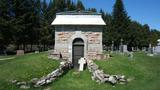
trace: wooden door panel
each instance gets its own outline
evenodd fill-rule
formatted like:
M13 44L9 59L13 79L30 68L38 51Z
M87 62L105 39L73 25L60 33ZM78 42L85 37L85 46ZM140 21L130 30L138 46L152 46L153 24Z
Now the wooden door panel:
M73 45L73 62L74 68L78 69L79 66L78 61L81 57L84 57L84 46L82 45Z

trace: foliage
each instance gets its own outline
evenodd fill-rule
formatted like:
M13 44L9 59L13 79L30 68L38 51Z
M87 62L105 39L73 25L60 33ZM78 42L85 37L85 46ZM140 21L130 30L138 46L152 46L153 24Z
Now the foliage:
M45 0L0 0L0 50L5 49L9 44L13 44L16 45L16 49L24 49L25 50L26 45L30 45L30 51L32 51L32 45L43 45L44 47L48 45L54 45L54 26L51 26L51 23L54 19L57 12L71 11L78 10L86 10L94 12L100 12L102 15L102 17L107 25L104 27L103 32L103 44L107 46L111 45L112 41L114 41L114 45L118 47L120 43L120 39L123 39L123 43L128 45L130 47L137 47L141 48L144 47L148 47L149 43L153 44L154 47L157 43L157 39L160 38L159 31L155 29L152 30L147 24L143 25L139 23L136 21L131 20L129 16L128 16L123 3L123 0L116 0L116 1L113 7L113 11L112 14L107 13L102 10L98 11L94 8L85 8L85 7L81 0L78 0L76 3L71 0L50 0L48 4ZM23 45L23 47L21 48L19 47Z
M104 13L104 11L102 10L100 10L100 13L102 13L102 17L106 23L108 25L104 28L103 33L103 44L107 45L105 46L110 46L112 42L113 41L114 41L114 45L118 47L120 44L120 40L123 39L123 44L127 44L129 48L134 47L138 47L140 50L143 47L149 47L147 46L151 43L154 46L156 46L157 42L157 39L160 38L160 34L159 36L160 31L159 31L155 29L154 30L150 29L150 27L146 24L143 25L136 21L131 20L129 16L127 15L127 11L125 9L123 2L123 0L116 0L116 1L113 7L113 10L112 14Z
M112 16L113 17L112 21L113 19L112 23L113 27L112 25L113 29L111 30L116 33L114 40L115 42L116 40L115 44L119 45L120 43L120 39L123 39L125 44L127 43L125 42L127 39L127 33L129 24L129 20L130 20L128 16L126 10L125 12L124 6L122 0L116 0L116 3L114 4Z
M77 5L76 6L77 10L85 10L85 8L82 2L80 1L82 0L78 0Z

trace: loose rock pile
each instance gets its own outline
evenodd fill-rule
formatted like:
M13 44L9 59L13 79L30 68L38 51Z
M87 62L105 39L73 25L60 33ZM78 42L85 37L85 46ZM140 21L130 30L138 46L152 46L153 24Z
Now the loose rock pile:
M38 87L49 84L56 80L57 79L65 73L70 69L71 69L71 64L72 66L71 62L61 62L59 67L57 69L50 73L46 76L39 79L38 78L34 78L32 79L28 82L22 82L15 80L11 80L10 82L17 85L18 86L20 87L18 88L25 89L29 89L32 85L34 87Z
M92 75L92 78L91 76L92 80L96 80L97 82L104 83L108 82L112 84L121 83L119 84L124 84L128 81L126 80L124 75L113 75L105 74L102 69L101 71L98 66L92 61L91 60L87 60L88 68L90 73L91 71Z
M13 84L17 84L15 85L17 86L21 89L29 89L30 87L30 85L26 82L22 81L24 82L21 82L17 80L13 80L9 81Z
M38 78L34 78L32 79L28 82L22 82L15 80L11 80L11 83L16 84L18 86L20 87L18 88L24 89L28 89L33 86L34 87L38 87L52 83L54 81L64 74L69 70L71 69L72 65L72 63L68 61L69 62L61 62L59 67L57 69L50 73L46 76L39 79ZM114 84L118 83L123 84L125 84L127 81L124 75L113 75L105 74L102 69L101 71L98 66L91 60L87 60L87 63L89 71L90 72L92 73L92 80L96 80L97 82L104 83L108 82L114 85Z
M45 85L50 83L54 81L59 77L70 69L71 69L71 62L61 62L61 63L58 69L57 69L50 73L45 77L43 77L36 82L34 86L35 87L37 87Z

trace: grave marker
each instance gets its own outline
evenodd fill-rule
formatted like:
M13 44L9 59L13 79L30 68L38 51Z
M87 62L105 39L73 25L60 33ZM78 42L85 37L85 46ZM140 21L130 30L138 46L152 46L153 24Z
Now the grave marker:
M17 50L16 56L17 55L24 55L24 50Z
M84 70L84 66L86 63L86 62L85 58L80 58L78 62L79 66L79 71L83 71Z

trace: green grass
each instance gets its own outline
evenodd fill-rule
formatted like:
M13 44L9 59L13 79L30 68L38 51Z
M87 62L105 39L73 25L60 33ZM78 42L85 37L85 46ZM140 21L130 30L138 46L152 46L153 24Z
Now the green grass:
M127 57L115 54L113 58L109 59L111 60L107 62L105 61L98 61L96 62L100 67L102 69L107 73L114 74L123 74L127 76L129 78L134 78L134 80L128 83L125 87L121 86L114 90L160 90L160 85L159 87L160 79L160 57L157 56L153 57L146 56L144 53L135 53L134 56L133 60L131 60Z
M15 59L7 60L0 61L0 90L17 90L18 88L14 85L9 82L10 80L14 80L15 79L21 81L28 81L32 79L33 78L38 78L42 77L42 76L47 74L51 71L55 69L57 66L58 68L59 63L58 61L52 60L48 60L47 58L47 54L45 53L42 53L38 54L29 54L22 56L15 56Z
M134 53L134 57L131 61L127 56L123 55L113 54L113 57L108 60L100 61L95 61L99 66L100 68L104 70L105 73L113 74L117 74L124 75L128 78L132 78L133 80L127 84L125 85L116 84L115 87L107 83L103 84L101 84L91 80L91 73L89 73L87 69L81 73L77 73L73 70L71 70L67 73L51 84L44 87L45 88L49 88L51 90L160 90L160 85L159 87L160 81L160 57L158 56L150 57L145 55L144 53L138 52L139 53ZM39 54L29 54L22 56L17 56L15 59L9 60L0 61L0 90L20 90L14 85L9 83L9 80L16 79L22 81L26 81L31 79L35 77L40 77L47 74L53 70L57 67L58 67L59 63L58 61L50 60L47 59L47 53L41 53ZM31 88L31 90L36 90L43 89L43 88Z
M12 55L8 56L0 56L0 59L2 59L14 57L15 56Z

